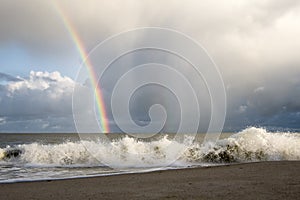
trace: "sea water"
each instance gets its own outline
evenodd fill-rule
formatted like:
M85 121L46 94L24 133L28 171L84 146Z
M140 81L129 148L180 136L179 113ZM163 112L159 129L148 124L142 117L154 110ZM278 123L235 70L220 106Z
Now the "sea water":
M183 140L179 142L173 140L175 134L159 134L155 138L139 139L123 134L108 134L109 142L97 139L97 135L91 135L82 139L76 134L0 134L0 182L12 182L61 179L80 177L103 176L126 173L140 173L149 171L179 168L249 162L265 161L296 160L300 160L300 133L278 132L269 132L261 128L250 127L238 133L223 133L217 142L204 141L205 134L197 134L195 138L188 134L182 134ZM180 154L176 150L181 149Z

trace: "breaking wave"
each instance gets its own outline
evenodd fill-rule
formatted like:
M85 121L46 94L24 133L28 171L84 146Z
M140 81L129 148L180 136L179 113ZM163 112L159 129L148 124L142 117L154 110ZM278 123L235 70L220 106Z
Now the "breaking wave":
M173 166L182 166L199 165L205 163L228 163L258 161L285 160L300 160L300 134L296 133L285 133L281 132L275 133L268 132L264 129L251 127L244 130L225 139L220 140L216 143L199 143L195 142L191 145L187 145L189 142L178 143L174 144L179 148L186 148L179 158L177 152L167 146L174 141L166 136L156 141L141 141L127 136L114 141L110 143L92 141L68 142L60 144L42 144L36 143L28 144L24 144L12 147L8 146L0 150L0 156L1 162L16 163L23 165L58 166L87 166L91 167L105 165L102 163L109 163L114 167L120 168L137 167L156 167L163 166L173 160L177 160L173 164ZM84 146L88 146L93 152L87 150Z
M226 139L220 140L215 144L211 144L207 143L203 145L196 145L187 149L183 158L188 160L192 162L198 161L213 162L223 162L227 163L234 162L265 161L294 160L300 160L300 133L284 133L280 132L274 133L267 132L265 129L252 127L244 130L238 133L233 135Z

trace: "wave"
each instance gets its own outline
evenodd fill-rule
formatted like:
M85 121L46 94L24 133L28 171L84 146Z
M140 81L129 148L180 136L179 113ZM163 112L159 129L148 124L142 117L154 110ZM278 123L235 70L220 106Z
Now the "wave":
M223 140L219 140L216 144L212 144L208 143L201 145L196 145L187 149L184 157L193 162L197 161L216 162L223 162L227 163L234 162L265 161L292 160L300 160L300 133L285 133L283 132L271 133L262 128L251 127L246 129Z
M155 167L166 166L169 162L174 166L184 166L197 165L205 163L228 163L258 161L289 160L300 160L300 134L296 133L287 133L281 132L273 133L269 132L262 128L251 127L244 130L225 139L220 140L215 143L208 142L204 143L193 142L191 146L189 142L176 143L167 136L161 138L155 141L142 141L126 136L110 143L98 141L90 141L86 140L78 142L67 142L60 144L42 144L36 143L28 144L24 144L12 147L8 146L5 148L0 149L0 156L1 162L12 163L32 166L88 166L88 167L105 165L105 163L109 163L111 167L123 168L134 167ZM179 159L176 149L186 149L181 153ZM185 142L192 139L187 136ZM173 142L173 148L168 147Z

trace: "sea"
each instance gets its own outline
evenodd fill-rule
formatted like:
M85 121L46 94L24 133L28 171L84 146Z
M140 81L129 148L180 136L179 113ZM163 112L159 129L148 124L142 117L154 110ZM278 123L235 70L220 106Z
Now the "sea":
M129 173L141 173L158 170L169 170L181 168L200 167L250 162L293 160L300 160L300 134L292 132L270 132L263 128L250 127L237 133L222 133L216 142L205 140L205 134L181 134L182 141L175 140L175 134L159 134L154 137L148 137L138 138L123 134L106 134L107 140L103 140L94 133L83 138L76 134L64 134L60 133L42 134L15 134L11 133L7 134L0 134L0 183L4 183L34 181L63 179L100 176L106 176Z

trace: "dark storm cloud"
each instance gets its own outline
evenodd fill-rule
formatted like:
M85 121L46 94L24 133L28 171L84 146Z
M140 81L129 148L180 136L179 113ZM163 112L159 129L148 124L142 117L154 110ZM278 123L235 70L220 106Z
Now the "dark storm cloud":
M229 111L227 118L227 126L239 127L242 128L250 125L272 127L274 130L280 128L292 128L290 129L299 131L300 117L299 112L300 114L300 72L290 74L286 72L281 74L273 75L260 82L256 87L248 88L243 87L245 90L238 93L232 93L235 91L228 90L229 104Z
M167 1L123 1L119 0L107 1L76 1L66 0L58 1L56 5L51 1L27 0L23 1L12 0L1 2L0 11L0 22L1 26L0 45L4 47L10 44L16 44L26 50L32 56L46 57L53 54L55 58L68 57L70 49L75 50L71 40L56 9L57 4L68 17L81 37L87 49L90 49L108 36L133 28L144 26L160 26L178 30L189 35L202 44L210 54L220 69L227 89L228 105L228 115L225 128L232 129L238 129L244 126L258 125L273 126L277 123L281 126L295 126L299 121L299 94L300 60L299 56L300 48L300 2L296 0L283 1L279 0L230 1ZM22 99L23 94L26 98L26 93L19 93L12 102L19 101L36 104L38 109L46 109L38 103L43 100L43 95L35 91L27 90L31 94L36 96L35 101ZM58 102L70 102L70 95L56 102L58 107L57 113L71 113L70 106L65 110ZM24 116L28 112L32 114L32 109L19 108L16 102L16 107L10 111L4 108L3 113L19 113L20 109L24 111ZM134 113L136 120L145 119L145 111L139 113L135 108ZM52 95L60 91L53 89ZM292 117L295 125L291 125ZM113 83L108 80L107 85ZM50 101L45 101L51 105Z

